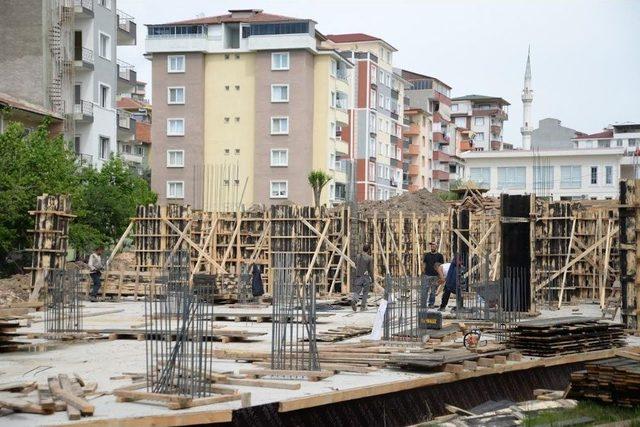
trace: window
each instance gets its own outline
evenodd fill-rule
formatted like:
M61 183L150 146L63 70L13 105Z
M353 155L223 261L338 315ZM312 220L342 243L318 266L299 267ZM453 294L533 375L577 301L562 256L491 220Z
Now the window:
M372 157L375 157L376 155L376 141L374 138L370 137L369 136L368 151L369 151L368 155Z
M184 167L184 150L167 150L167 167Z
M376 131L376 121L375 114L371 113L370 112L369 119L371 128L371 132L375 133Z
M479 187L486 188L490 188L490 168L470 167L470 180L477 184Z
M465 128L466 128L466 118L464 117L456 117L454 121L456 127Z
M109 158L110 154L110 139L107 137L100 136L99 139L99 153L100 159L105 160Z
M102 6L108 9L111 9L111 0L99 0L98 2L100 6Z
M134 149L134 154L138 155L139 156L144 156L144 147L142 146L135 146Z
M99 84L99 101L100 107L106 108L110 108L110 90L109 86L103 84Z
M185 72L185 55L169 55L167 59L168 73L181 73Z
M597 166L593 166L591 167L590 168L590 182L592 185L596 185L597 184L598 176L598 168Z
M376 108L377 104L377 94L375 90L370 90L370 96L371 108Z
M288 149L271 149L270 160L270 165L273 167L284 167L288 166Z
M276 102L280 103L289 101L289 84L272 84L271 87L271 102Z
M309 22L303 22L270 23L250 24L250 35L265 35L288 34L298 34L309 33Z
M168 90L168 104L184 104L185 102L185 88L183 87L169 87Z
M623 145L623 140L621 139L617 139L616 142L616 146L618 147L622 147Z
M289 133L289 117L271 117L271 135L285 135Z
M384 108L385 99L383 94L379 94L379 98L378 105L381 107L379 108Z
M475 117L474 120L474 125L479 126L483 126L484 124L484 117Z
M184 198L184 181L167 181L167 198L172 199L180 199Z
M638 139L634 138L629 138L628 142L628 146L631 147L635 147L637 144Z
M111 59L111 39L109 35L99 32L99 56L105 59Z
M452 104L451 108L452 112L458 112L459 110L459 104Z
M173 119L167 119L167 136L183 136L185 133L184 119L180 118Z
M332 91L330 93L330 106L333 108L335 108L337 103L337 97L336 92Z
M561 166L560 188L567 189L576 189L581 187L581 166Z
M554 166L534 166L533 170L534 178L534 187L541 189L549 189L553 188L554 176Z
M375 164L376 163L370 162L368 164L369 174L369 178L367 178L371 181L375 181L376 177L376 173Z
M336 137L336 123L334 122L330 122L330 128L329 137L333 139L337 138Z
M611 166L605 166L605 183L608 184L612 184L613 182L613 167Z
M335 77L337 75L337 71L338 65L336 60L335 59L331 59L330 66L330 74Z
M593 148L593 145L594 141L592 140L587 140L589 141L585 141L584 148Z
M329 155L329 164L328 166L329 170L335 170L336 166L336 156L334 152L331 152Z
M498 189L525 189L525 177L526 171L525 167L498 167L498 180L497 185Z
M477 132L474 137L474 141L475 141L479 142L484 141L484 133L482 132Z
M288 198L288 181L270 181L270 198Z
M280 52L278 53L272 53L272 70L289 70L289 52Z

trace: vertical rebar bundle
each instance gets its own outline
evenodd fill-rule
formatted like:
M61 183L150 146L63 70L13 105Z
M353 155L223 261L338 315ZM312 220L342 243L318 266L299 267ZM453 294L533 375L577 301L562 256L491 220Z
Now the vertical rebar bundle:
M166 266L166 283L161 285L154 296L149 295L146 300L145 307L147 391L156 393L182 395L193 398L205 397L213 393L210 378L212 373L212 359L207 357L212 350L211 337L208 325L213 314L213 297L215 280L194 280L193 285L189 287L190 260L188 251L178 251L169 257L169 261Z
M82 307L80 297L81 289L79 272L75 270L53 269L48 272L47 277L45 297L45 330L49 333L58 334L78 332L82 330Z
M421 281L419 277L392 277L388 275L385 278L385 297L387 304L383 327L383 338L386 340L419 341L422 337L418 327L418 313L423 297L421 291Z
M273 302L271 368L279 370L320 370L318 351L316 343L316 311L315 288L312 283L302 283L295 274L293 253L276 253L273 260L274 270Z

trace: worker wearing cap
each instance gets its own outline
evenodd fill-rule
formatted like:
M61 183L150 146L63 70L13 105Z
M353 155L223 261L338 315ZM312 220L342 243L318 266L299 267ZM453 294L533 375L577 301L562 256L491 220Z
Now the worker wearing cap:
M424 267L423 271L421 287L421 296L420 307L424 308L426 305L428 296L428 308L435 308L435 300L438 287L438 281L440 277L436 264L444 264L444 258L442 254L438 252L436 243L433 240L430 244L430 251L425 254L423 258Z

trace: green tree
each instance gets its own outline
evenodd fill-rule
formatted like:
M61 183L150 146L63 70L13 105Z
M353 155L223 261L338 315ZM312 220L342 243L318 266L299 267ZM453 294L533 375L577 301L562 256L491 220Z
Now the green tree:
M308 181L313 190L314 196L315 206L320 208L320 199L322 190L331 179L331 177L323 171L319 170L312 170L308 176Z
M81 183L80 191L75 194L73 202L74 212L77 216L76 220L71 224L70 243L81 253L86 253L98 244L109 245L115 243L120 237L128 225L131 217L135 216L137 205L142 204L155 203L157 196L151 191L147 182L135 174L119 156L115 156L105 163L99 171L91 167L84 169L80 177Z
M5 267L4 261L9 252L23 249L31 245L28 229L33 228L33 219L27 211L34 209L36 197L44 193L55 194L74 193L78 183L77 167L73 154L68 150L62 137L51 138L48 131L49 119L29 133L21 123L9 123L4 132L0 134L0 266ZM10 118L10 112L5 112Z

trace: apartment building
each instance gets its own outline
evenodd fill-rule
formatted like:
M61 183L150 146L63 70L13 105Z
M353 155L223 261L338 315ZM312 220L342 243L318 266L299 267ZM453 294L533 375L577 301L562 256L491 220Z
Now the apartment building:
M432 191L433 187L432 170L433 154L432 139L432 115L428 112L419 108L406 108L404 111L405 123L406 125L403 130L403 161L404 165L403 188L411 192L422 189L426 189Z
M475 149L483 151L509 149L513 148L511 144L503 142L503 129L504 123L508 118L508 107L510 104L505 100L499 97L486 96L480 95L466 95L468 96L457 97L452 99L451 108L451 117L457 127L468 129L475 133L474 141Z
M315 21L265 13L260 9L230 10L228 14L165 24L148 26L146 52L152 63L154 118L152 126L152 188L159 193L159 202L175 201L215 210L215 192L233 191L242 193L242 204L276 204L290 202L312 205L313 195L305 177L312 169L321 169L333 175L330 191L323 191L322 202L326 203L335 197L337 184L346 185L344 171L336 169L336 157L347 154L347 145L341 138L343 128L348 126L350 62L325 45L326 39L316 28ZM206 175L218 165L233 165L237 174L216 184Z
M116 9L116 0L8 0L3 3L4 8L0 16L0 26L13 36L6 38L0 46L0 65L3 70L3 77L0 81L0 91L50 110L64 117L64 135L71 141L80 160L99 167L117 149L117 127L116 98L118 94L127 91L136 80L134 68L117 60L117 45L134 45L136 41L136 26L132 17Z
M437 78L401 69L401 75L406 81L405 92L412 108L419 108L432 114L432 130L431 134L432 152L431 157L427 160L428 168L431 172L432 184L430 188L434 190L441 190L445 191L449 189L450 174L450 165L451 155L455 153L455 147L450 144L455 135L455 127L451 122L451 102L450 95L451 87Z
M147 103L132 97L126 96L117 101L118 121L118 152L135 173L142 176L149 172L149 158L151 147L151 105Z
M401 76L394 73L393 60L394 47L380 38L361 33L327 35L330 45L340 50L341 55L354 65L354 73L351 97L353 99L347 136L343 129L343 139L348 140L354 179L353 191L355 200L385 200L403 192L403 146L402 135L404 103L404 81Z
M465 179L466 164L465 160L461 157L462 153L469 151L473 149L473 142L474 132L467 129L455 126L455 134L454 143L449 146L453 148L449 163L449 174L450 182L461 181Z

